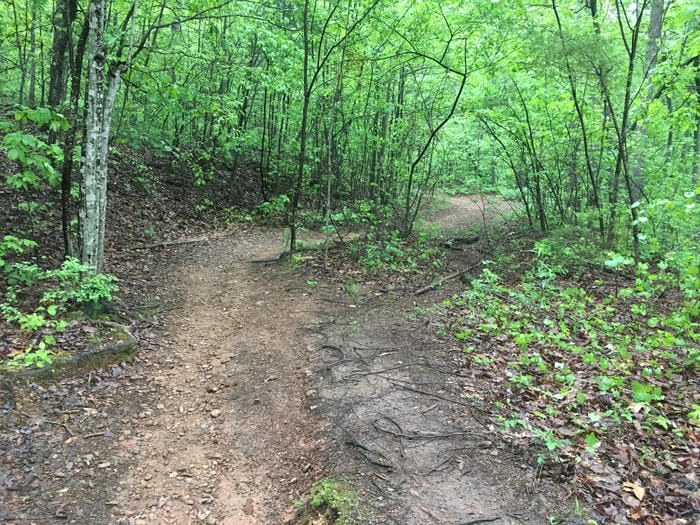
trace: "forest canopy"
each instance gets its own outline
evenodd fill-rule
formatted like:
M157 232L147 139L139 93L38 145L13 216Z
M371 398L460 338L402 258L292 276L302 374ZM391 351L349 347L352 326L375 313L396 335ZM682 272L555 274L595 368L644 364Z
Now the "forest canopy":
M23 188L47 183L61 190L65 250L97 270L102 266L108 153L121 147L144 148L182 160L194 170L197 185L215 178L213 164L225 165L233 186L240 166L254 167L260 201L272 202L286 212L294 247L300 207L337 209L344 206L369 206L403 234L410 234L424 198L438 188L456 192L495 191L520 200L528 224L545 232L563 225L577 225L595 233L610 248L640 260L664 259L680 271L697 266L698 196L700 166L700 38L698 5L690 0L556 2L484 1L237 1L7 0L0 14L0 100L6 109L4 151L22 169L5 182ZM33 138L31 123L46 135Z

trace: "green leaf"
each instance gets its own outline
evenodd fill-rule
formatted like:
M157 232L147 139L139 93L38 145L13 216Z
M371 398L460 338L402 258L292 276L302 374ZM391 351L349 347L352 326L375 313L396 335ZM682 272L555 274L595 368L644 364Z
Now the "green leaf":
M593 453L595 449L595 447L599 444L599 440L595 434L591 433L590 433L586 435L585 440L586 444L586 448L589 453Z
M653 420L654 423L661 427L665 430L669 430L669 423L668 419L661 415L657 415Z

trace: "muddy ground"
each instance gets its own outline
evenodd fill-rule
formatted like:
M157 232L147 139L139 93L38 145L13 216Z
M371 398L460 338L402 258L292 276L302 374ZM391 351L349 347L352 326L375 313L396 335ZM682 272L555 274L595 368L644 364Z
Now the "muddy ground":
M346 289L342 284L313 273L303 265L273 261L285 247L282 230L248 227L202 242L118 253L131 276L121 290L141 314L130 326L142 345L138 358L61 379L13 382L15 407L1 414L0 520L6 524L187 524L276 524L296 522L294 504L316 481L330 477L344 480L358 499L357 521L378 524L501 524L575 522L568 487L541 480L526 456L502 442L490 423L469 403L470 384L460 375L459 352L430 330L430 306L450 292L450 286L415 297L411 290ZM460 197L438 215L444 230L462 231L485 224L509 205L503 202L486 207L478 200ZM455 256L470 264L482 255L467 246Z

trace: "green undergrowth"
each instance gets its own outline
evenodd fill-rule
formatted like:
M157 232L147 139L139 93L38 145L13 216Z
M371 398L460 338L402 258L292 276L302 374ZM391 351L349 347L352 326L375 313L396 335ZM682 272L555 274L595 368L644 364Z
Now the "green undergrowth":
M325 478L314 484L306 495L294 502L297 510L296 517L292 522L296 525L348 525L362 523L363 521L357 509L357 496L346 482L332 478Z
M67 258L58 268L46 269L33 262L13 260L37 244L32 241L6 235L0 242L0 289L5 291L0 307L0 327L3 323L11 344L8 352L0 355L0 366L10 369L43 368L51 365L53 358L63 350L57 343L76 310L88 315L94 315L100 312L103 304L110 302L118 289L115 276L101 274L94 275L75 258Z
M310 258L312 267L337 276L341 279L351 295L357 295L359 283L371 283L384 289L397 289L430 281L445 271L446 254L443 248L443 239L436 227L417 224L409 236L395 227L389 207L373 209L364 201L355 206L344 208L342 212L334 214L328 227L322 230L338 241L331 244L328 252L323 251L324 243L320 243L318 255Z
M443 302L445 322L441 330L458 340L464 354L464 365L489 384L487 389L476 388L465 394L484 404L507 437L536 446L538 463L543 467L552 462L566 466L598 497L599 479L613 480L618 494L636 491L640 517L648 508L666 509L670 516L675 508L683 508L688 493L677 490L678 482L699 466L692 453L700 436L700 396L698 389L700 323L694 282L662 261L652 268L647 264L633 265L631 259L609 252L591 264L576 264L572 252L564 259L547 239L536 243L528 259L502 255L496 265L492 261L466 290ZM517 265L519 277L509 282L501 277L510 270L506 265Z
M350 243L348 252L351 258L357 261L365 271L387 271L401 273L415 272L426 269L434 271L440 270L442 266L443 249L431 244L428 237L421 235L414 239L408 239L402 238L397 230L382 232L370 232L366 236L357 239Z

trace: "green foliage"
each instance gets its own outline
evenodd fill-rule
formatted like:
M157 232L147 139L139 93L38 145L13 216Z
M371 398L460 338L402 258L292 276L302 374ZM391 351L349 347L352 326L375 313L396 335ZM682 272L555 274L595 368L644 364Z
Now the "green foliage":
M368 4L311 2L314 21L305 32L284 30L303 15L299 7L235 1L221 7L219 18L199 19L212 5L195 1L180 23L167 13L170 31L154 31L127 72L129 91L120 94L113 130L115 142L151 147L191 173L198 187L224 175L234 184L255 179L262 195L296 195L296 173L302 172L300 203L319 212L329 189L334 225L384 223L389 230L410 231L414 213L434 190L449 192L493 191L522 201L530 225L547 231L562 225L580 227L626 256L633 252L627 244L633 225L646 237L646 257L657 259L673 252L680 270L692 249L694 220L682 222L681 203L697 184L698 162L694 134L699 106L695 90L698 45L697 6L689 2L671 3L665 12L656 57L675 57L644 65L651 2L641 6L639 29L620 21L620 9L594 19L591 7L569 4L507 5L503 2L418 2L407 11L399 5L379 2L366 17ZM34 100L47 91L47 77L32 72L49 70L51 58L51 33L33 30L51 25L52 9L18 0L11 16L3 11L0 52L17 66L0 71L0 94L5 102ZM60 163L60 152L44 143L32 128L64 130L66 119L48 109L17 107L3 148L23 166L7 183L24 190L46 181L54 185L59 178L50 166ZM115 3L105 33L108 59L126 62L123 48L129 6ZM304 94L304 49L329 50L329 56L314 56L306 79L316 84ZM144 20L160 20L163 15L155 4L142 7ZM632 224L631 210L636 200L644 214ZM639 42L636 57L629 57L628 42ZM302 223L318 222L318 216L302 218ZM301 121L308 122L308 132L301 136ZM302 138L308 144L300 160ZM461 87L459 71L468 72ZM33 34L31 41L12 37Z
M332 478L325 478L315 483L306 496L294 502L296 506L301 512L308 508L318 516L323 516L324 523L328 521L340 525L348 525L360 521L356 516L356 496L348 487L346 483Z
M246 211L235 207L230 207L225 209L223 219L224 224L229 225L241 222L252 222L254 219L252 215Z
M113 298L112 294L119 290L115 283L116 277L104 274L91 275L88 268L74 258L67 258L59 269L47 271L39 278L43 280L53 279L58 281L59 287L45 292L40 301L41 304L57 305L59 309L64 309L73 304L80 306L96 306L100 301L110 302Z
M700 250L698 250L698 231L700 231L700 186L692 191L688 191L674 199L660 198L640 208L639 218L643 244L648 259L658 261L659 270L679 288L686 300L686 314L696 318L700 317Z
M48 126L52 131L67 130L68 124L65 117L46 108L31 109L24 107L18 107L14 113L15 122L0 122L0 129L7 131L0 146L0 150L4 150L9 160L19 162L23 168L21 172L10 175L6 178L6 184L13 188L24 190L37 187L44 182L56 187L60 182L60 174L55 170L54 165L63 161L63 153L60 147L55 144L49 145L34 135L18 128L18 124L32 123L42 126Z
M451 315L451 333L463 345L466 362L473 367L502 367L509 380L507 393L497 394L494 410L498 411L505 431L519 425L542 442L549 453L580 448L591 454L597 449L602 432L624 432L627 425L641 421L647 428L656 427L676 437L685 434L686 424L681 413L669 414L663 403L671 396L682 406L687 403L687 420L695 420L697 415L691 405L692 378L699 372L698 347L700 340L700 323L680 307L671 310L658 299L678 286L678 280L664 268L652 273L647 265L639 265L631 287L617 288L618 294L609 294L601 281L593 289L580 287L561 277L567 275L559 265L552 243L547 240L535 243L530 271L524 272L516 285L506 285L493 269L485 268L480 278L472 280L470 289L442 303ZM558 435L561 413L568 413L576 423L575 439ZM608 268L630 267L627 257L612 253L606 260ZM521 398L529 399L528 419L522 418ZM585 407L590 417L580 417L578 406ZM509 411L521 415L512 420Z
M10 368L16 367L27 368L34 367L39 368L43 368L51 365L53 361L51 347L56 344L54 337L46 334L36 346L32 344L23 352L12 358L9 364Z
M276 223L282 220L286 216L287 210L290 200L287 195L282 194L260 204L254 209L254 215L264 221Z
M536 255L535 259L536 263L535 267L531 270L531 274L540 282L540 286L544 288L554 279L558 276L565 275L568 271L564 266L553 261L562 259L570 254L570 250L565 248L562 253L555 258L553 248L549 241L547 239L535 242L532 252Z
M441 266L440 258L445 254L440 248L431 245L424 239L420 239L412 243L402 238L398 230L384 232L380 230L375 233L370 233L363 239L357 239L350 244L350 253L355 256L362 267L368 271L416 272L419 268L427 266L434 270L439 270Z
M210 167L211 163L211 157L207 152L203 151L194 152L192 151L186 151L180 155L180 160L184 165L193 175L195 186L203 186L212 181L214 177L214 174Z
M346 489L339 482L334 480L324 479L315 484L310 491L310 503L313 507L318 508L325 505L338 510L339 512L348 508L351 503L351 498Z
M101 274L93 276L87 268L74 258L67 258L59 268L46 270L35 264L26 262L14 263L5 271L7 286L5 301L0 304L0 311L7 322L17 325L21 330L37 334L41 339L37 344L33 343L23 352L13 359L13 363L28 366L36 365L42 367L51 363L51 347L56 344L51 332L59 332L65 329L66 323L61 317L72 309L79 307L90 307L94 309L100 302L110 302L118 289L115 276Z
M28 239L23 239L10 235L5 235L0 242L0 271L6 274L11 273L12 265L6 261L10 251L13 252L17 255L23 254L26 248L33 248L37 247L37 243Z
M198 204L195 207L198 212L204 212L214 206L214 203L211 199L205 198Z

